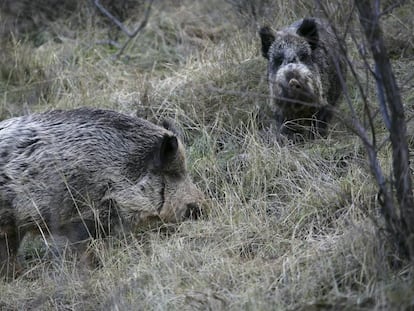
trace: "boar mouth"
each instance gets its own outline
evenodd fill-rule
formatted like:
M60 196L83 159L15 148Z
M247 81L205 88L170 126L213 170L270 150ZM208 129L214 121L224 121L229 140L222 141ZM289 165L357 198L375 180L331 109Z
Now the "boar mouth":
M155 216L150 216L145 219L146 220L141 220L134 226L134 230L130 230L133 231L136 233L140 233L144 232L148 230L155 229L159 227L164 223L160 217L153 215Z
M184 214L184 219L197 220L201 215L201 210L198 204L192 203L191 203L187 205L187 208Z
M279 86L280 93L279 91L279 96L277 96L277 100L284 103L289 104L301 105L306 106L313 106L317 105L317 98L310 88L305 85L301 84L298 80L292 78L289 82Z
M196 220L201 217L202 214L200 206L196 203L189 203L184 206L186 207L181 209L173 212L171 211L163 215L161 213L159 216L161 220L162 221L166 223L177 223L186 220Z

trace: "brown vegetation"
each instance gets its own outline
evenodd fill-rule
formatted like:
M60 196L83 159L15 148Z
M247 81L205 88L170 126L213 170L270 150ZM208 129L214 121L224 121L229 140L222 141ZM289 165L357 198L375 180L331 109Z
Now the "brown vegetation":
M90 245L103 264L96 270L84 270L74 266L71 261L39 260L46 247L44 242L27 238L19 258L26 273L11 283L0 283L0 307L6 309L183 309L334 310L405 309L412 308L414 270L410 261L403 259L394 267L395 249L380 236L377 226L384 228L377 187L369 169L364 145L342 121L352 114L345 98L350 98L355 113L369 129L366 105L374 112L370 120L379 142L377 150L378 161L386 173L390 172L392 154L385 127L378 111L375 83L367 65L372 63L356 18L348 15L356 10L349 1L332 1L326 4L326 11L340 32L347 35L348 57L355 71L348 74L347 95L338 106L339 110L325 138L293 145L279 143L260 126L267 100L266 62L260 54L260 39L257 34L258 26L267 23L278 29L306 15L322 15L322 8L310 1L252 1L253 4L268 3L265 10L256 10L255 17L235 5L237 1L208 1L170 0L154 2L147 26L128 46L119 60L112 60L114 47L94 43L108 38L108 29L87 10L56 19L48 26L29 36L23 34L3 39L0 62L1 118L53 108L70 108L84 106L109 108L157 121L167 117L177 121L183 134L189 156L189 170L196 183L211 198L212 212L199 221L161 227L133 236ZM400 29L408 46L392 52L392 63L406 113L408 146L412 157L414 130L411 119L413 115L412 42L412 30L401 26L400 12L412 12L413 4L409 0L405 5L387 13L380 19L387 39L387 29ZM132 30L140 23L143 11L138 9L133 18L128 18L123 22ZM366 64L360 54L368 56Z

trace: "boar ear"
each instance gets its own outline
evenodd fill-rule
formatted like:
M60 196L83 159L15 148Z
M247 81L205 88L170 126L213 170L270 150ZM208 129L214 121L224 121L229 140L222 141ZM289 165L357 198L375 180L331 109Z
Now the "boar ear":
M305 18L302 22L297 31L298 35L303 37L307 40L310 45L312 49L316 49L319 38L318 30L317 29L317 25L314 19L309 18Z
M182 131L172 119L168 118L164 119L163 118L161 125L166 129L170 131L174 134L180 139L183 140L183 135Z
M270 47L271 46L275 39L275 37L273 31L268 26L264 26L259 30L259 34L261 39L262 47L262 55L267 59L269 59L269 55L268 54Z
M166 134L161 138L157 151L155 159L155 163L157 168L163 170L168 170L172 168L173 164L177 158L177 155L179 151L179 145L177 137Z

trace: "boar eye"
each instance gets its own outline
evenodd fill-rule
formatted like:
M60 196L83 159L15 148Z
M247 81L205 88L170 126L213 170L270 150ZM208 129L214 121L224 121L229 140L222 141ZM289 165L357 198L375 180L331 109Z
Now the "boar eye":
M160 205L158 208L158 209L159 214L164 206L165 202L165 190L166 186L165 179L162 179L160 193L161 200Z
M273 64L275 67L279 67L283 62L283 55L277 54L279 55L275 55L273 58Z
M300 52L302 53L298 53L298 55L299 61L303 62L307 60L308 60L309 56L309 54L305 52Z

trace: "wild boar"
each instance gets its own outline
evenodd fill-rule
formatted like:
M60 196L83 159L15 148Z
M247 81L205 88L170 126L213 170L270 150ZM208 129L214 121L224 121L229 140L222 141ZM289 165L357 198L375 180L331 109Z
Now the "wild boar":
M113 111L85 108L66 111L53 111L14 118L0 122L0 264L3 268L3 275L7 273L22 239L27 232L64 236L72 243L99 236L116 235L126 231L132 231L154 220L165 222L176 222L199 214L203 196L192 181L187 170L184 147L177 135L171 131L142 119L128 116Z
M341 48L341 44L337 38L332 27L326 21L316 18L304 18L279 31L273 32L267 25L259 30L262 46L262 54L268 61L268 79L271 101L271 109L276 120L277 127L281 133L290 136L299 135L311 137L315 134L326 135L326 127L332 116L332 109L336 104L342 91L341 78L345 82L346 65Z

